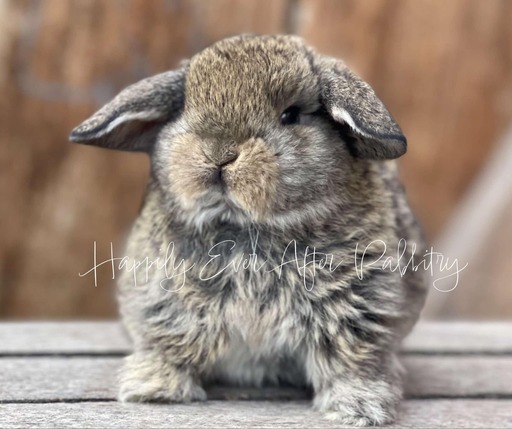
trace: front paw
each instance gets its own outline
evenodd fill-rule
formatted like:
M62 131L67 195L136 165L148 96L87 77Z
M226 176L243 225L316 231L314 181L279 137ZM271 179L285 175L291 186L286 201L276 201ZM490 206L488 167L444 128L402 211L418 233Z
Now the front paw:
M360 427L390 424L395 420L398 406L401 396L401 387L382 381L370 381L362 379L355 380L337 380L316 394L314 400L314 408L324 413L327 419L339 421L343 425Z
M196 401L205 401L207 397L205 391L193 379L187 372L178 369L163 362L159 359L144 358L133 356L129 356L126 360L120 374L120 388L118 398L120 402L176 402L178 403Z

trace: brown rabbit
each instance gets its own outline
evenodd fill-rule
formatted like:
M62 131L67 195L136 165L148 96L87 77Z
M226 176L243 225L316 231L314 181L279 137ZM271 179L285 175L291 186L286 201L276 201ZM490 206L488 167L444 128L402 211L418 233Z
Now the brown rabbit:
M318 54L294 36L243 36L223 40L199 53L176 70L157 75L130 86L70 134L72 141L120 150L145 151L151 155L151 176L142 210L128 241L127 256L140 261L165 261L165 267L136 273L124 272L118 287L122 318L134 341L134 352L126 360L121 376L120 401L183 401L206 400L204 385L213 382L258 386L280 383L313 388L315 408L347 425L371 425L392 422L402 393L400 366L395 356L400 341L417 319L427 291L421 271L388 269L382 260L397 262L397 248L406 240L405 258L424 249L421 233L409 208L393 160L406 152L406 138L373 90L338 60Z

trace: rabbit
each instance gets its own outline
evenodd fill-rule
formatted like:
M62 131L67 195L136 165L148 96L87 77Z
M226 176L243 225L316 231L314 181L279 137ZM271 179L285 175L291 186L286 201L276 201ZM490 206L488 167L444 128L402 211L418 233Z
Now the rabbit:
M418 319L427 291L424 273L416 269L389 269L381 261L398 261L397 250L405 240L408 245L402 256L412 258L425 246L422 231L409 206L393 160L406 153L406 137L373 90L341 61L318 53L296 35L242 35L220 40L180 64L177 69L150 77L130 86L70 133L70 141L112 149L144 152L150 155L151 171L142 209L127 239L126 255L136 261L160 261L160 268L135 273L123 270L118 281L118 299L122 320L133 341L133 353L125 359L120 375L119 401L189 402L206 400L205 388L214 383L241 386L292 386L313 392L313 408L345 425L384 425L395 420L402 393L403 370L396 356L401 341Z

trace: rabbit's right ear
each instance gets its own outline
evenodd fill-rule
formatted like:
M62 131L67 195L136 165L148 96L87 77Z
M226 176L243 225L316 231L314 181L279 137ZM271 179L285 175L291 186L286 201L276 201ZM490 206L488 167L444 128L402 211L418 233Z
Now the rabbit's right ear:
M159 131L164 124L178 117L183 109L185 95L184 94L186 67L153 76L140 81L128 87L121 92L111 101L73 130L69 138L73 142L113 149L132 151L149 151L153 144Z

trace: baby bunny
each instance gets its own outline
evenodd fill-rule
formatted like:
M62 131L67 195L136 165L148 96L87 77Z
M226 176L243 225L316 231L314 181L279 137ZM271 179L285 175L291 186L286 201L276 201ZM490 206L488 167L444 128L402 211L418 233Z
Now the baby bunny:
M421 270L395 268L400 259L409 260L424 248L420 230L409 208L393 160L406 152L406 138L375 93L340 61L317 53L296 36L240 36L218 41L175 69L131 85L71 133L71 141L113 149L147 152L151 158L151 174L142 210L128 239L126 255L136 261L152 261L144 272L123 272L119 282L119 302L123 320L135 345L121 372L120 401L205 401L205 386L217 382L244 386L289 385L313 389L315 408L346 425L372 425L392 422L402 393L401 383L402 371L395 354L401 341L418 318L427 291Z

